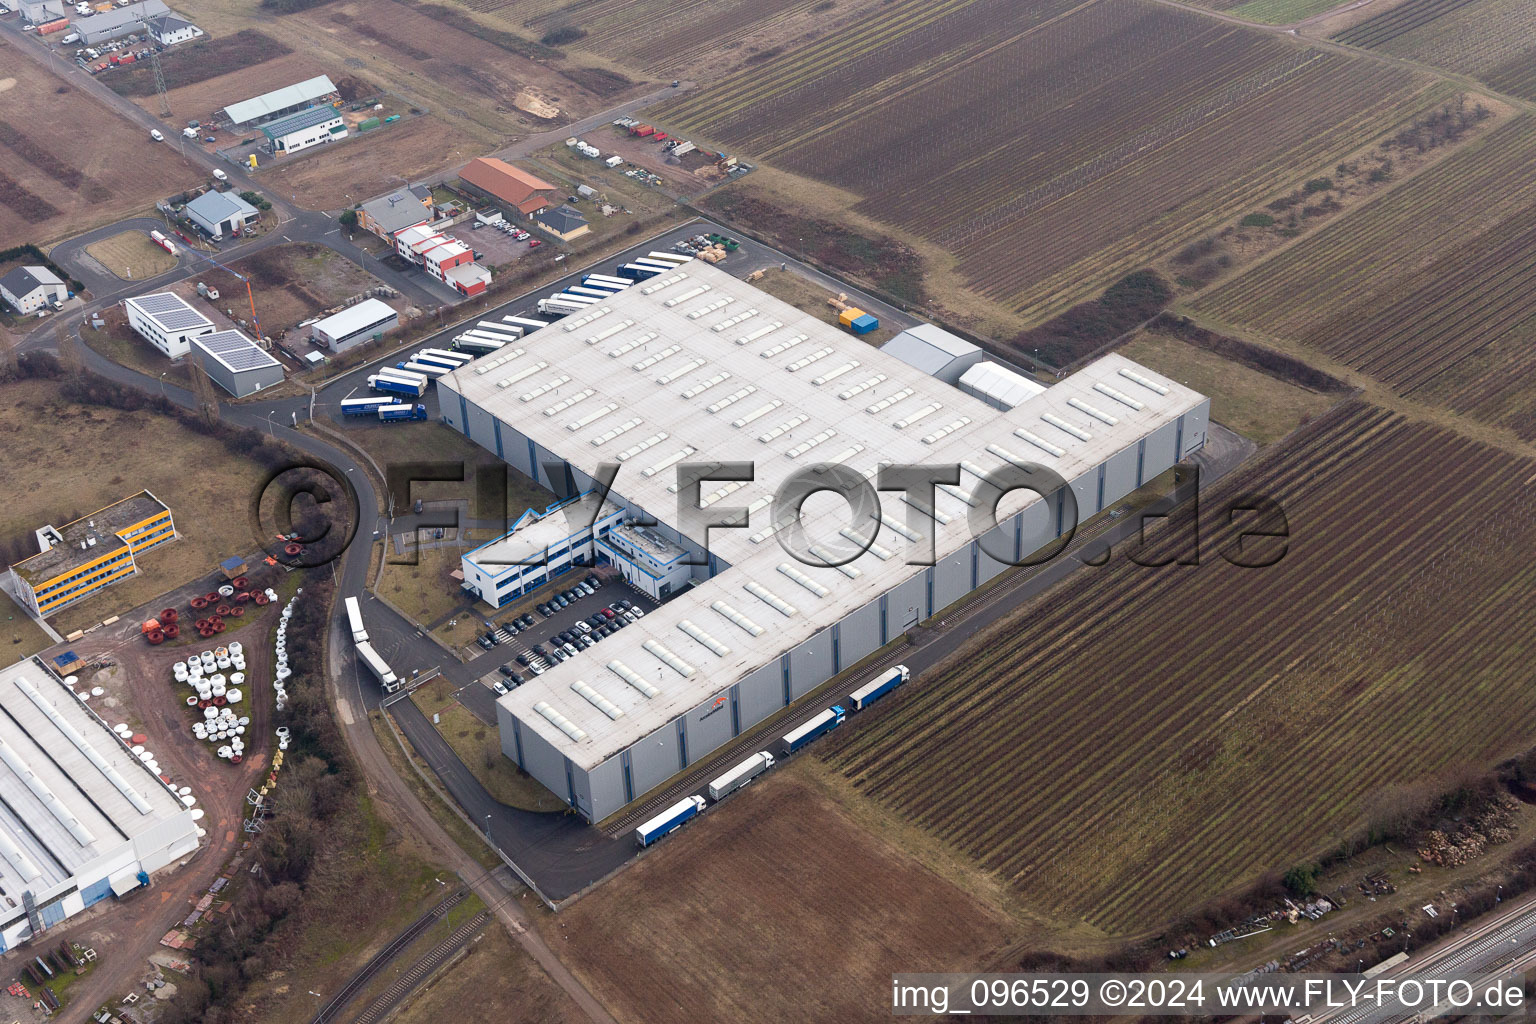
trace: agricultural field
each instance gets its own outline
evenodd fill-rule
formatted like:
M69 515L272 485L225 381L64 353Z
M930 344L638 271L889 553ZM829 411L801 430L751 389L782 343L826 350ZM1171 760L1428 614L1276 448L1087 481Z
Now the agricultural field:
M1391 192L1194 301L1193 310L1214 320L1335 358L1403 393L1503 427L1526 439L1536 439L1536 391L1530 380L1536 361L1530 342L1536 327L1536 202L1526 186L1536 151L1536 118L1524 116L1504 124Z
M201 39L172 48L159 58L168 92L178 90L229 74L249 75L258 71L262 63L290 54L290 48L254 30L246 30L227 36ZM156 83L152 67L148 63L124 68L114 68L103 74L100 80L119 95L137 98L156 96Z
M1524 0L1410 0L1348 28L1334 36L1335 41L1419 61L1476 78L1501 91L1529 100L1536 100L1536 7Z
M705 81L741 67L759 65L785 51L824 34L837 31L868 14L879 0L721 0L566 0L536 4L514 0L458 0L477 11L526 18L521 24L535 37L592 52L648 75ZM530 17L527 11L537 5L547 9Z
M1195 0L1197 5L1245 19L1273 24L1287 25L1322 14L1341 5L1345 0Z
M83 92L22 59L6 57L7 44L0 42L0 185L0 239L29 240L40 244L72 235L95 225L117 220L201 179L202 175L169 147L155 142ZM81 146L80 139L90 139L91 145Z
M1527 669L1536 610L1525 597L1536 571L1525 554L1536 541L1536 462L1355 400L1320 417L1206 494L1200 565L1150 570L1118 557L1099 570L1085 569L1000 623L963 654L906 688L860 727L835 733L820 755L870 801L962 852L1015 891L1028 910L1068 926L1085 923L1107 938L1143 934L1265 873L1302 863L1365 827L1395 787L1428 783L1460 769L1487 766L1530 745L1524 723L1536 708L1536 685ZM1245 543L1244 556L1268 568L1239 568L1217 553L1233 540L1224 503L1243 493L1268 496L1283 508L1289 532L1282 558L1272 539Z
M961 272L981 295L1011 310L1027 324L1037 323L1283 190L1294 187L1427 107L1428 75L1328 52L1142 0L1078 5L1069 0L897 0L874 20L666 104L650 117L673 131L708 139L736 153L861 196L851 209L957 253Z
M974 969L1018 932L1008 919L893 844L873 835L796 770L764 778L709 812L709 820L685 829L559 914L536 919L554 950L619 1020L837 1022L889 1020L890 976L895 971Z

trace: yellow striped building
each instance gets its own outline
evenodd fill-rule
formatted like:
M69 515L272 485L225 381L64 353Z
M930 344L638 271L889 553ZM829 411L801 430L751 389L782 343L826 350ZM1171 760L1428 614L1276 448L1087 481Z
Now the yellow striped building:
M46 617L138 572L136 555L177 538L172 511L146 489L59 528L49 525L36 530L40 552L11 566L14 593L36 614Z

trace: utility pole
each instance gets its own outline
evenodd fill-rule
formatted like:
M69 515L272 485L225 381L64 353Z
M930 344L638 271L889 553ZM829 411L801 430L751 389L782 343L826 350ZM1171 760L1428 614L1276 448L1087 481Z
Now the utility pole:
M158 57L158 52L152 48L150 59L156 87L160 102L160 115L168 118L171 114L171 109L168 101L167 88L161 64Z

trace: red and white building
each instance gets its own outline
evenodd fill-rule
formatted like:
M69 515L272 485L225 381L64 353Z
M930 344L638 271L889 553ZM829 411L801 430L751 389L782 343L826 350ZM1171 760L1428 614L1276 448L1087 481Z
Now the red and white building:
M448 284L464 295L471 296L484 292L491 279L488 271L474 262L474 251L461 240L437 232L429 225L424 224L411 227L397 233L394 238L396 252L410 262L422 267L433 277Z

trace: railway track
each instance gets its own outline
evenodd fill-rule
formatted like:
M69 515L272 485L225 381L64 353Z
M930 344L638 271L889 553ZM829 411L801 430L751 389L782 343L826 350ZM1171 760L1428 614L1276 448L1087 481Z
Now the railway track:
M826 708L826 700L799 698L788 715L753 726L729 743L692 765L657 794L634 805L622 815L600 826L603 833L611 837L619 837L688 795L703 795L708 782L753 752L764 749L773 740L810 720ZM988 590L948 618L952 630L1010 596L1013 588L1030 580L1054 563L1054 559L1038 565L1016 566L990 582ZM1079 552L1123 524L1126 520L1106 517L1080 533L1068 551L1056 557L1066 557ZM910 642L860 670L863 675L873 676L902 662L914 650ZM833 692L828 688L824 696Z
M355 1024L372 1024L383 1019L393 1008L470 939L484 928L491 918L490 911L481 911L462 925L408 969L356 1018Z
M424 932L466 898L467 891L461 889L450 895L407 927L357 971L347 983L312 1019L311 1024L331 1024L350 1001L371 981L373 977Z

